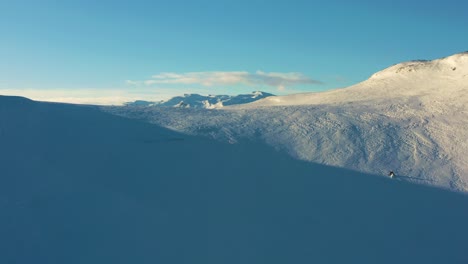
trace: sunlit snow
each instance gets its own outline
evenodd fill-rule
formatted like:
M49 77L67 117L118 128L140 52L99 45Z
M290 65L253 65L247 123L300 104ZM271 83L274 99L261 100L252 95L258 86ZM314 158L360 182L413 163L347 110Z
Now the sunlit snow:
M202 135L231 142L246 138L267 143L275 148L284 150L294 157L304 160L385 176L392 170L402 179L423 184L428 184L459 191L468 191L468 81L468 53L461 53L449 57L431 61L416 61L397 64L373 75L368 80L348 88L318 93L295 94L286 96L273 96L248 104L226 107L222 110L208 111L149 109L107 108L106 110L117 114L149 121L175 130L194 135Z

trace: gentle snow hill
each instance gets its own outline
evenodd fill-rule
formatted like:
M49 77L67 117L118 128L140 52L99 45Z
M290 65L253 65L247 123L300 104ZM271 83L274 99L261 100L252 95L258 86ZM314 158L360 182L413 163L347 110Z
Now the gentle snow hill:
M386 176L391 169L405 180L447 188L457 191L468 191L468 98L468 53L461 53L448 57L431 61L415 61L398 64L375 74L366 81L347 88L318 93L309 93L270 97L245 105L226 107L221 111L177 111L125 109L121 108L106 108L106 110L124 116L141 119L179 131L196 135L204 135L231 142L244 138L263 141L277 148L282 149L299 159Z
M375 74L365 81L356 85L347 88L317 93L306 93L272 97L257 101L241 108L250 108L262 106L318 105L325 104L334 104L353 103L371 101L370 103L391 100L407 99L414 96L431 101L449 101L453 100L463 103L467 103L468 77L468 52L458 54L440 59L430 61L418 60L397 64ZM458 97L463 94L463 98Z
M177 133L157 126L104 113L96 107L32 102L23 98L0 96L0 263L98 264L107 263L228 263L389 263L438 263L468 264L466 249L468 242L468 197L447 191L367 175L343 169L299 161L255 142L241 142L233 145Z

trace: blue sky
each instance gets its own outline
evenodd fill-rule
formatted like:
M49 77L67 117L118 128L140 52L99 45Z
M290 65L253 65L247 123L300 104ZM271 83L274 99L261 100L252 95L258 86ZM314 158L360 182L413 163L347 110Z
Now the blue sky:
M51 97L64 99L85 96L97 99L111 97L110 101L129 99L156 99L191 92L218 94L234 94L258 90L282 94L296 92L317 91L346 86L365 80L373 73L393 64L414 59L433 59L468 50L468 15L468 2L464 1L308 1L269 1L251 0L221 1L206 0L192 1L106 1L48 1L0 0L0 94L16 93L41 99Z

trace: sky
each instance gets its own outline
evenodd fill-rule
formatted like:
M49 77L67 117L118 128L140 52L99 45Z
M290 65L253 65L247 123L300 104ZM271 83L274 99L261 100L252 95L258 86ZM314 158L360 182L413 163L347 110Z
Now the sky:
M274 1L252 0L218 1L211 0L185 1L102 0L98 1L0 0L0 94L25 96L38 100L104 104L117 104L138 99L155 101L186 93L217 94L239 94L258 90L279 94L322 91L351 85L364 80L374 73L396 63L417 59L435 59L468 50L468 15L468 1L345 1L339 0L317 1Z

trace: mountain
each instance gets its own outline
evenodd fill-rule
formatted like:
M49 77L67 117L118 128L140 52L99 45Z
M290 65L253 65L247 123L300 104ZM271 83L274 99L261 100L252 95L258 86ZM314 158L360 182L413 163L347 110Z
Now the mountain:
M133 102L128 102L123 105L129 106L146 107L156 106L156 105L160 104L160 102L156 102L141 100L137 100Z
M212 263L379 263L383 264L406 263L467 263L466 246L468 242L468 197L460 194L323 165L299 161L258 142L244 141L228 144L172 131L162 127L105 113L99 107L36 102L22 98L0 96L0 256L0 263L61 263L116 263ZM174 109L186 113L190 109ZM201 109L194 112L213 112Z
M226 107L218 111L166 111L159 108L144 112L119 108L106 108L110 112L129 117L133 117L186 133L211 137L222 141L233 142L247 138L251 140L263 142L288 153L298 159L385 176L391 171L395 172L400 180L432 185L457 191L468 191L468 100L468 54L467 52L431 61L414 61L397 64L375 74L365 81L347 88L318 93L307 93L270 97L248 104Z
M267 97L274 96L273 94L257 91L250 94L242 94L234 96L226 95L210 95L206 96L197 94L186 94L182 96L177 96L165 101L157 102L141 101L141 100L124 104L127 106L152 106L169 107L192 108L203 108L208 109L219 108L225 106L243 104L250 103Z
M468 72L468 51L444 58L431 61L425 60L421 60L406 62L394 65L388 68L374 74L366 81L350 87L326 92L298 94L277 97L265 99L250 105L249 107L264 106L293 105L341 104L368 101L383 101L388 100L395 101L412 97L417 97L423 100L429 101L436 98L448 103L452 100L459 101L461 104L466 98L465 94L467 88ZM458 98L460 94L463 98Z

